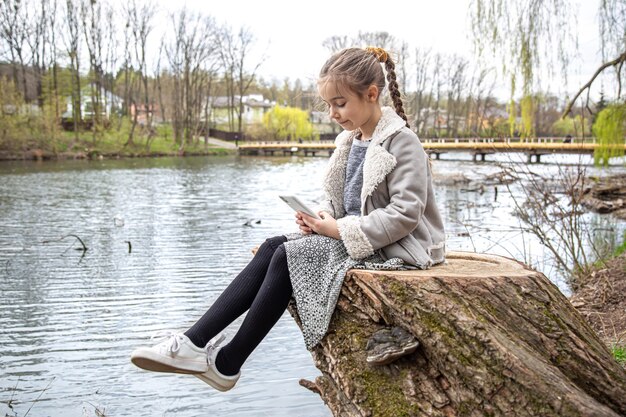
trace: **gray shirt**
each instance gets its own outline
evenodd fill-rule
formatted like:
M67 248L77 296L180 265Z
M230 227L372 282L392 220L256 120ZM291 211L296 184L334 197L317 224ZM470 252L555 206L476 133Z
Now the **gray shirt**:
M349 215L361 216L361 193L363 182L363 166L365 158L365 154L371 141L363 141L356 139L352 143L351 149L348 157L346 169L346 174L344 186L344 206L345 212Z

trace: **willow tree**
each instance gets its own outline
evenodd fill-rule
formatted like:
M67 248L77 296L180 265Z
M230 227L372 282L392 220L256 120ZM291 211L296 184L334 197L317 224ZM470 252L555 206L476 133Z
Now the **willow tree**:
M551 72L555 61L559 62L564 74L568 63L570 48L576 44L576 38L570 24L573 20L569 0L472 0L470 7L474 42L479 56L491 55L500 58L503 72L510 80L510 95L509 112L513 122L518 111L514 98L519 91L522 97L520 101L522 124L518 126L521 136L526 138L534 136L534 107L533 92L537 89L539 82L538 75L543 67ZM516 128L515 123L511 123L511 135Z
M472 0L470 8L474 41L480 56L490 51L494 55L499 55L505 72L511 79L511 99L510 112L516 112L514 97L521 80L521 92L522 136L532 135L532 121L534 104L531 93L538 85L540 68L552 69L556 59L560 64L560 69L565 77L569 61L576 49L577 39L573 30L576 20L572 12L575 8L572 0ZM589 103L589 91L600 74L613 74L617 83L616 103L623 103L624 99L622 84L624 77L624 63L626 59L626 0L598 0L598 27L600 35L603 61L587 83L580 88L567 105L562 117L565 117L571 112L578 98L587 93L583 106L592 113ZM618 140L623 144L623 137Z
M624 155L624 148L616 145L624 144L624 138L626 135L626 104L613 104L600 111L593 127L593 132L597 139L601 147L594 152L594 160L597 165L608 165L609 158Z

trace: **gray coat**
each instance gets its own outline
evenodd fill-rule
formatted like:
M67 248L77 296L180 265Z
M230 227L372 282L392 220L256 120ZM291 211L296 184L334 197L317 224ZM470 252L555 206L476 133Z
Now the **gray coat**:
M382 107L382 116L374 132L365 157L363 172L363 186L361 194L361 216L345 215L343 193L347 161L352 142L357 135L357 131L345 131L339 134L335 141L336 149L330 159L323 183L324 199L319 209L327 212L337 219L338 229L350 257L354 259L363 259L378 252L384 260L397 257L418 268L426 268L445 260L445 237L443 223L435 201L430 168L427 156L417 136L405 126L405 122L389 107Z

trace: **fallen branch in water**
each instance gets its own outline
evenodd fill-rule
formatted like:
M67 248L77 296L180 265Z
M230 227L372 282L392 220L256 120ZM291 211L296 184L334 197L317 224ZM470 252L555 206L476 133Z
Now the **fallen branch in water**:
M47 243L59 241L63 240L68 237L73 237L77 239L81 244L82 245L82 249L80 248L76 248L76 250L82 250L84 254L88 249L84 242L83 241L80 237L74 234L69 234L57 239L49 240L45 240L41 243Z

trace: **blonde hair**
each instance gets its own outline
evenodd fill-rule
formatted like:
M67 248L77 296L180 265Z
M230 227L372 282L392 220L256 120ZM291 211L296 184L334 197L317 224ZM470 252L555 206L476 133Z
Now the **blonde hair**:
M346 87L360 96L363 97L370 86L375 85L381 94L386 85L384 72L380 64L384 64L387 75L388 88L396 113L406 122L406 126L410 127L405 112L395 73L395 65L391 57L383 48L373 47L363 48L350 48L344 49L332 55L325 63L320 71L318 83L333 81Z

